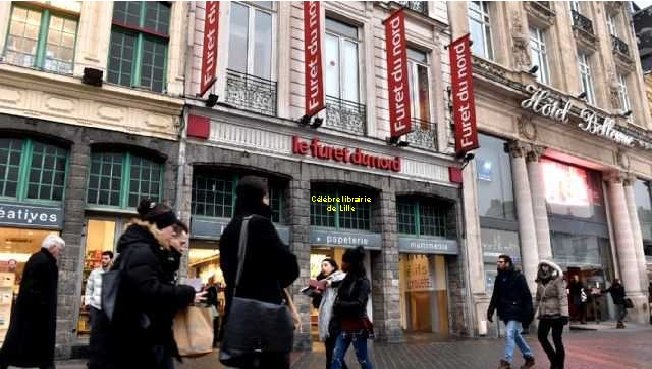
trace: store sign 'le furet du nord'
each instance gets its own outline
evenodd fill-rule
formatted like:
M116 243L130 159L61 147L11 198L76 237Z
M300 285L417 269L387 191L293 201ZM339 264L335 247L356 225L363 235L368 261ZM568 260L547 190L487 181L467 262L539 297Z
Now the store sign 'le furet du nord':
M330 145L321 143L318 138L314 138L309 142L304 140L297 136L292 136L292 153L304 155L310 154L311 157L322 160L340 162L360 166L385 170L390 170L396 172L400 172L401 168L401 162L399 157L390 158L386 158L364 152L358 148L353 149L347 148L340 148Z

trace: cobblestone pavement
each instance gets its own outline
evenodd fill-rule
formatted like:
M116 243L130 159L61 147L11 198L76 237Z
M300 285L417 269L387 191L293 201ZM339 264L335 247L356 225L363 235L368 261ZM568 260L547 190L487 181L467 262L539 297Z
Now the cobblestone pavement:
M424 337L404 344L371 344L372 359L375 369L488 369L497 368L502 350L502 339L477 339L437 342ZM572 331L565 333L564 338L566 349L566 369L652 369L652 326L630 327L624 330L609 329L598 331ZM314 353L292 354L292 369L325 369L325 362L322 344L316 344ZM201 358L193 359L184 359L183 365L177 365L177 369L221 369L215 353ZM527 335L527 339L535 351L538 369L548 369L548 362L534 335ZM86 369L85 363L81 361L58 362L57 369ZM347 362L352 369L359 368L351 348L347 356ZM519 368L523 361L517 348L513 367Z

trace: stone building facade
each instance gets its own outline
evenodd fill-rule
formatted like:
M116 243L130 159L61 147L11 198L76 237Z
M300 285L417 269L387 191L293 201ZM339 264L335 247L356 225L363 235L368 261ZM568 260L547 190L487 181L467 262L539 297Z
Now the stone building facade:
M552 259L561 265L568 279L579 276L592 297L587 309L588 318L604 320L614 316L610 298L600 292L616 277L621 279L636 308L630 311L631 320L646 322L649 311L647 300L648 277L645 271L644 241L651 225L646 220L650 197L647 185L652 177L650 135L650 109L645 98L646 89L631 21L632 17L629 2L449 2L452 40L470 32L473 43L476 104L481 147L477 150L475 164L464 169L464 192L472 291L476 327L469 327L480 333L494 333L500 328L495 325L487 327L485 313L491 294L497 254L511 254L533 288L538 260ZM580 306L571 302L571 318L579 317ZM628 139L614 142L617 132Z

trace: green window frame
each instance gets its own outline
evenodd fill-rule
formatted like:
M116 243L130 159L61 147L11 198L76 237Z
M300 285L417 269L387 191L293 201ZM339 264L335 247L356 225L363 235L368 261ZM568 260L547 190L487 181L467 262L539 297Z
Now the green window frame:
M340 229L352 229L371 230L373 221L372 204L364 202L358 203L329 203L312 201L313 196L321 196L335 198L342 196L356 197L361 196L372 196L367 192L334 186L322 185L315 185L311 190L311 206L310 213L311 225ZM346 205L355 206L356 212L346 211L341 211L339 205ZM335 211L328 211L328 206L335 206Z
M193 178L193 184L191 210L192 215L221 218L231 218L234 214L236 199L236 188L240 179L240 175L212 173L196 173ZM272 213L272 222L277 223L282 223L285 219L283 211L284 209L284 195L283 184L270 180L268 183L268 196Z
M405 198L396 200L397 224L397 230L399 234L419 236L447 238L449 236L447 226L449 208L444 203Z
M163 185L164 165L148 158L128 152L96 151L91 154L91 164L89 168L89 176L87 186L87 206L107 207L124 209L137 207L140 201L145 198L150 198L156 201L160 201Z
M165 2L128 1L114 2L112 29L111 32L109 54L107 80L109 82L128 87L146 88L158 92L164 92L166 86L167 54L169 39L169 26L171 10L171 5Z
M73 70L78 21L75 16L67 14L48 8L42 8L29 4L19 4L13 3L11 12L10 21L5 43L4 58L8 63L64 74L72 74Z
M11 138L0 138L0 199L10 201L46 204L59 204L64 200L68 161L68 149L59 146L31 139Z

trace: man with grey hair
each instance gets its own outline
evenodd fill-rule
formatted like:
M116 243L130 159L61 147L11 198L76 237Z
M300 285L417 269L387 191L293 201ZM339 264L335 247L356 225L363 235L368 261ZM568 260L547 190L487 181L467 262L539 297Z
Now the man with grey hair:
M49 235L43 240L41 250L32 255L25 265L17 299L6 337L0 352L0 368L4 369L9 366L28 367L37 367L43 369L54 369L54 357L57 299L58 268L57 263L65 246L65 242L59 236Z

